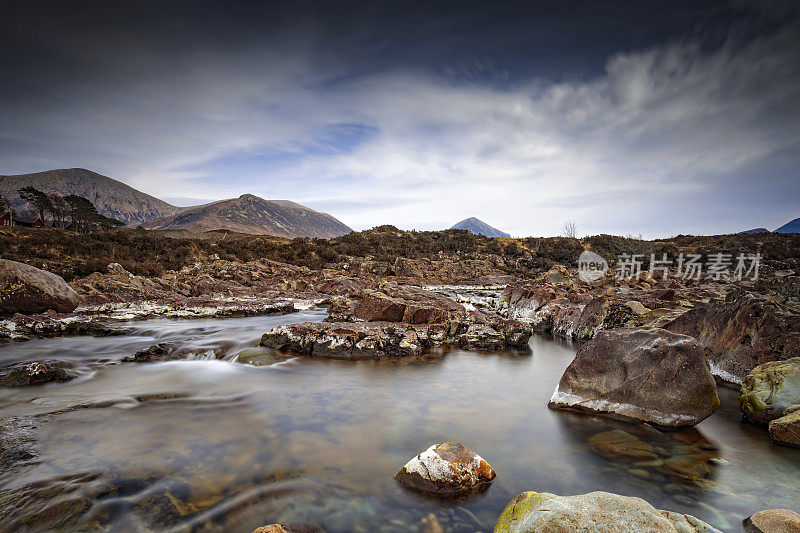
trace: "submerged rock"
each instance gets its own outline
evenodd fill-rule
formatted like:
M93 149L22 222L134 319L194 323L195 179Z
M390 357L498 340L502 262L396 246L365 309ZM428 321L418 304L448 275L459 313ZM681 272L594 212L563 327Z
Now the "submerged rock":
M786 509L772 509L758 512L752 515L743 521L743 525L746 533L800 533L800 515L796 512Z
M412 489L444 498L459 498L485 490L497 475L490 465L473 451L459 443L447 442L433 445L412 459L395 474L395 478L403 485Z
M0 259L0 315L12 315L16 313L31 314L52 310L60 312L72 312L80 304L80 296L59 275L22 263L8 260Z
M21 464L38 456L35 449L39 424L34 417L7 417L0 419L0 468L5 472L9 471Z
M769 433L771 440L777 444L800 448L800 405L791 407L784 416L774 420L769 423Z
M739 403L742 413L752 422L760 424L767 424L771 421L781 417L790 407L800 404L800 356L783 361L769 362L758 366L749 373L743 383L739 395Z
M567 408L598 413L619 418L641 421L664 427L679 427L695 425L715 412L719 405L715 381L709 370L702 348L693 338L654 328L644 329L620 329L599 332L594 339L583 346L564 373L548 405L554 408Z
M253 533L322 533L322 529L310 524L288 524L284 525L276 524L265 525L254 530Z
M625 533L640 531L672 533L706 532L721 533L717 529L692 516L668 511L658 510L643 499L623 496L606 492L596 492L573 496L560 496L548 493L524 492L512 500L503 511L495 526L494 533L571 533L577 531L588 533Z
M763 363L784 360L800 354L800 316L774 301L749 294L737 294L730 297L728 301L713 301L691 309L667 325L665 329L697 338L701 344L709 349L709 361L714 374L725 381L740 384L752 369Z
M53 362L38 361L27 363L17 363L0 369L0 386L7 387L16 387L41 384L52 382L65 382L77 377L77 374L65 368L57 366Z

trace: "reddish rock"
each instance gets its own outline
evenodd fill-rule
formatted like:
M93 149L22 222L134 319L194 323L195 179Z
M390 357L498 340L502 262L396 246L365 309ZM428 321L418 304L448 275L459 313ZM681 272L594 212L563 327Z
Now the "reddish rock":
M773 301L749 294L738 293L727 301L715 301L691 309L667 325L665 329L694 337L705 347L709 348L709 360L713 373L723 380L740 384L752 369L766 362L783 360L800 355L800 315Z

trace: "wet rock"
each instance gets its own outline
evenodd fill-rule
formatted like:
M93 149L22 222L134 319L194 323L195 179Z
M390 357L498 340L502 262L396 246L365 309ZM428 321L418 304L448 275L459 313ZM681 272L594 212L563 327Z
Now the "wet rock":
M284 525L276 524L271 524L254 529L253 533L322 533L322 529L310 524L288 524Z
M622 430L609 430L611 431L601 432L591 436L588 440L588 445L592 451L606 457L613 458L621 458L639 460L650 460L657 459L658 456L652 446L632 435Z
M577 531L588 533L626 533L634 531L681 533L699 532L720 533L715 528L690 515L658 510L644 500L605 492L596 492L573 496L559 496L548 493L525 492L513 499L504 509L495 526L494 533L570 533Z
M744 530L748 533L800 533L800 515L796 512L786 509L772 509L758 512L752 515L743 521Z
M21 463L31 460L37 456L35 448L39 426L38 422L33 417L7 417L0 419L0 469L5 472L17 467Z
M416 329L412 326L392 323L378 323L339 322L335 323L303 323L279 326L262 335L261 346L295 354L336 359L369 359L389 356L416 355L421 354L424 348L424 328Z
M144 363L159 360L166 360L175 350L175 346L170 343L159 343L139 351L132 356L122 358L122 362L127 362Z
M0 315L10 316L16 313L31 314L52 310L60 312L72 312L80 304L80 297L60 276L23 263L0 259Z
M769 423L769 431L770 439L777 444L800 448L800 404L789 409L783 417L774 420Z
M715 381L709 370L703 350L693 338L654 328L642 329L620 329L599 332L594 339L583 346L565 372L548 406L555 408L566 408L598 413L614 417L646 422L663 427L679 427L695 425L715 412L719 405Z
M395 474L395 478L404 486L421 492L448 499L464 497L485 490L497 475L490 465L473 451L459 443L447 442L433 445L412 459Z
M366 359L421 355L431 348L447 345L456 345L464 349L497 350L509 346L526 346L531 333L528 327L498 318L491 320L485 318L481 321L452 321L446 324L410 324L399 322L311 322L279 326L265 333L260 342L260 346L294 354L339 359Z
M16 387L41 384L52 382L64 382L76 378L77 374L63 367L56 366L56 363L43 361L26 363L16 363L0 369L0 386L7 387Z
M458 345L461 349L490 351L503 349L506 345L506 336L501 332L496 330L485 324L473 324L468 327L467 331L460 336L458 340Z
M786 410L795 405L800 404L800 356L783 361L769 362L758 366L749 373L743 383L739 395L739 403L742 413L754 423L765 424L782 416Z
M741 384L747 374L757 366L767 362L783 360L800 355L800 315L791 311L786 307L771 300L744 293L735 293L725 301L714 301L692 308L667 325L665 329L697 338L702 345L709 348L709 361L714 375L726 381Z

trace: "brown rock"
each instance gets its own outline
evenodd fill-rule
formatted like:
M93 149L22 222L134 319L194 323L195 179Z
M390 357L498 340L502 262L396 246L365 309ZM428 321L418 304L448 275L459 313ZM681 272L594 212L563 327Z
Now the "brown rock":
M743 521L744 528L747 533L800 533L800 515L796 512L786 509L771 509L757 512Z
M768 427L769 431L770 439L777 444L793 447L800 448L800 405L795 408L782 417L770 422Z
M395 478L406 487L443 498L458 498L485 490L497 475L490 465L473 451L459 443L447 442L433 445L409 461L396 473Z
M748 294L737 294L728 301L714 301L692 308L664 327L669 330L694 337L704 346L709 348L709 360L713 373L723 380L740 384L751 370L766 362L783 360L800 354L800 315L773 301Z
M715 382L710 373L703 350L693 338L656 328L640 329L621 328L609 331L602 331L582 347L563 375L549 405L555 408L566 408L599 413L614 417L642 421L665 427L678 427L695 425L715 412L719 405Z
M23 263L0 259L0 315L12 315L16 313L27 314L33 314L43 312L51 309L60 312L71 312L80 304L80 297L60 276Z

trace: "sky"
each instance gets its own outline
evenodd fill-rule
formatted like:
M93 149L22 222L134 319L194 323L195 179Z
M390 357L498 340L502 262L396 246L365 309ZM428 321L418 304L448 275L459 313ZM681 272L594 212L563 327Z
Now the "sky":
M50 2L6 1L0 24L0 175L80 166L117 179L146 193L184 205L252 193L270 199L289 199L331 214L357 230L390 223L404 229L443 229L471 215L515 236L557 236L567 220L576 222L579 235L606 233L666 237L679 234L721 234L757 227L772 229L800 216L800 4L794 0L671 1L609 0L413 2Z

